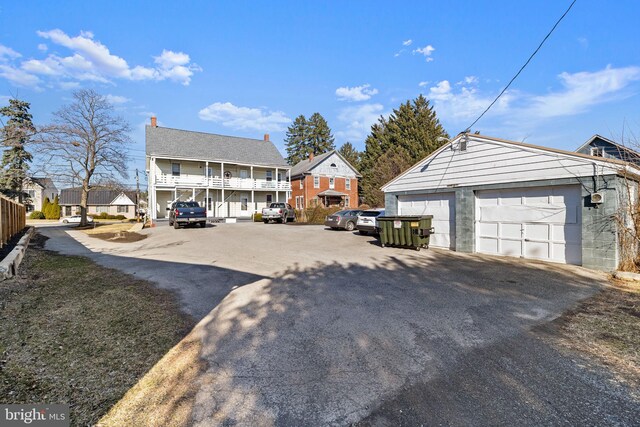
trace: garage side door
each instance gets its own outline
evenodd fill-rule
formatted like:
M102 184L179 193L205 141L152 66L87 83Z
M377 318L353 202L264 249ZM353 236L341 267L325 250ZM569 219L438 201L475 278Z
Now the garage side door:
M443 193L441 194L426 194L399 196L398 205L398 209L399 215L433 215L433 220L432 224L435 230L435 234L430 237L430 246L451 249L455 249L455 193Z
M560 187L549 187L487 191L476 192L476 247L478 252L491 254L512 256L581 265L581 192L579 186L562 186Z

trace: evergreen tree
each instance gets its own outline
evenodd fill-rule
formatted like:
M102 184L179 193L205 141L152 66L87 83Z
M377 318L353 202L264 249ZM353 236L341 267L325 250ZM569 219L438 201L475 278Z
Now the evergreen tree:
M308 157L309 153L307 145L308 135L308 126L307 121L304 115L299 115L294 121L287 131L285 140L286 146L288 164L293 165Z
M48 215L48 213L50 209L51 205L50 199L47 197L45 197L43 201L41 211L45 216L45 219Z
M58 195L56 195L52 203L49 203L46 210L45 211L43 207L43 213L45 214L45 218L48 219L59 219L61 214L61 208L59 204L59 199Z
M308 137L307 142L308 152L317 155L325 153L335 149L334 138L329 127L327 122L321 114L316 112L308 119Z
M355 147L349 142L345 142L338 151L354 168L359 169L359 166L361 153L355 149Z
M371 133L365 141L365 150L361 157L360 170L363 176L362 183L362 190L365 203L375 206L383 206L384 198L379 188L402 171L427 156L445 143L437 139L441 137L449 137L437 118L435 112L427 99L421 95L414 100L406 102L392 112L388 119L381 117L378 122L372 126ZM381 177L391 172L398 172L393 176L388 176L386 181L381 182ZM399 162L395 167L389 162Z
M2 158L2 168L0 176L0 185L1 191L11 197L17 197L20 203L26 198L23 190L23 185L29 167L28 163L32 161L32 155L25 149L25 145L29 143L30 139L35 132L35 127L32 122L32 115L29 113L30 103L16 99L9 99L9 106L0 108L0 116L8 117L8 120L0 131L0 141L5 148Z

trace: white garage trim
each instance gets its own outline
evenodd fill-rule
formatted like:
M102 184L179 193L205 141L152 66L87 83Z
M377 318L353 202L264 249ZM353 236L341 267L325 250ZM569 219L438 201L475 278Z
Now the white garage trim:
M581 190L579 185L567 186L507 189L478 191L476 195L476 251L482 253L512 256L581 265L582 261L582 247Z
M430 246L451 249L455 249L455 193L436 193L434 194L424 194L404 195L398 196L398 215L433 215L432 225L436 232L430 238Z

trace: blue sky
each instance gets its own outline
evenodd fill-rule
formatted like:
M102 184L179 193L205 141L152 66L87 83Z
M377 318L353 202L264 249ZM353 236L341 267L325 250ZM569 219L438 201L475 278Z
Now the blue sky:
M571 1L530 1L276 2L124 2L4 2L0 4L0 106L12 95L31 102L35 123L44 124L51 120L51 113L70 101L70 93L77 88L92 88L108 96L121 114L131 123L133 140L131 170L144 169L144 125L154 113L161 126L257 138L267 132L284 155L285 128L299 113L308 116L317 111L327 119L335 135L338 147L348 140L361 150L371 124L401 103L422 93L431 100L446 130L453 135L465 129L495 97L532 52ZM473 129L488 135L573 151L596 132L608 137L619 137L624 125L637 133L640 128L640 29L640 2L628 0L620 1L578 0L575 6L509 91Z

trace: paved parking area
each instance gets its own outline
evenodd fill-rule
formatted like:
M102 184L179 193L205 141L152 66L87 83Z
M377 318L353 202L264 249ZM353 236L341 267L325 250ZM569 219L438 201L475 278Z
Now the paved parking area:
M606 283L605 275L576 267L434 250L419 251L379 247L374 238L347 232L325 230L320 226L243 223L175 230L164 223L146 231L148 238L137 243L117 244L94 239L73 231L74 241L61 227L43 227L42 232L51 237L46 248L67 253L88 255L105 266L117 268L176 291L185 310L202 320L196 328L203 342L203 357L208 363L208 371L200 378L193 417L196 425L346 425L363 420L364 425L614 424L631 425L640 418L639 401L601 370L552 349L535 329L598 290Z

